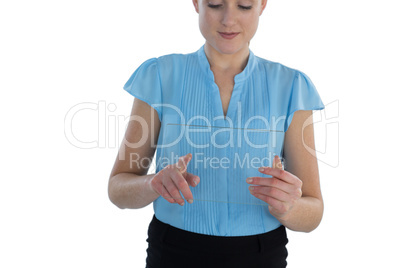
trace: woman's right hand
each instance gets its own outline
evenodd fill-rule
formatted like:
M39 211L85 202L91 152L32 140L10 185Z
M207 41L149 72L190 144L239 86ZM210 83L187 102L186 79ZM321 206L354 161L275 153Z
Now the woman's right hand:
M193 196L189 187L190 184L194 188L200 181L199 177L191 173L187 172L187 166L192 157L191 153L180 157L177 163L168 165L157 173L150 181L150 187L154 192L159 194L169 202L172 203L177 203L184 206L184 200L180 194L180 191L184 197L189 203L193 203Z

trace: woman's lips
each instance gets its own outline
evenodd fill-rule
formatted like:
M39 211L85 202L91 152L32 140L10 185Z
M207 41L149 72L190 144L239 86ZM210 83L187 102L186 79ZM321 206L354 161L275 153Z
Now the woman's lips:
M240 33L230 32L219 32L219 33L223 38L228 39L232 39L238 35Z

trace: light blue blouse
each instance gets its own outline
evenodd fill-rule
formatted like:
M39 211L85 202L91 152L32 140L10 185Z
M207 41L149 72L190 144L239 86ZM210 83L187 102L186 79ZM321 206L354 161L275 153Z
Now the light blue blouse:
M170 203L160 196L153 203L156 218L177 228L197 233L219 236L240 236L253 235L268 232L280 226L280 222L270 214L267 204L250 194L246 178L253 176L270 177L259 172L259 166L271 166L275 155L282 157L285 132L291 123L294 112L298 110L322 110L324 106L316 89L308 77L302 72L256 56L251 50L244 70L235 76L235 82L226 117L223 112L219 89L215 82L203 45L197 52L186 54L171 54L146 60L134 72L124 86L125 90L135 97L145 101L157 111L161 124L155 159L157 172L167 165L177 162L179 157L191 152L193 157L188 165L188 171L200 177L200 183L195 187L190 186L194 199L194 203L182 206Z

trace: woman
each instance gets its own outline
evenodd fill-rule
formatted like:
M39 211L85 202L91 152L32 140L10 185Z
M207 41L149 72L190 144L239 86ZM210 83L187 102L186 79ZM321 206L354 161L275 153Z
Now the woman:
M308 77L301 72L255 56L249 48L249 44L257 29L259 17L266 7L267 0L192 0L199 17L200 29L206 41L198 51L188 54L172 54L147 60L136 70L124 86L125 90L136 97L133 106L131 120L110 177L109 186L109 197L118 208L141 208L153 202L155 214L148 228L147 267L286 267L287 239L285 227L297 231L310 232L319 225L323 212L317 161L314 152L314 132L311 119L311 110L324 108L321 99ZM149 163L156 150L156 174L147 174ZM287 161L284 171L279 155Z

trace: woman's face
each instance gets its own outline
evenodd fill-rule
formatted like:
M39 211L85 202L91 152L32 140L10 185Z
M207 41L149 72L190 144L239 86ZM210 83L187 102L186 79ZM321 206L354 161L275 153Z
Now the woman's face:
M222 54L232 54L244 49L248 49L249 42L255 34L258 26L259 18L266 6L267 0L193 0L193 3L199 16L199 23L201 32L209 45Z

